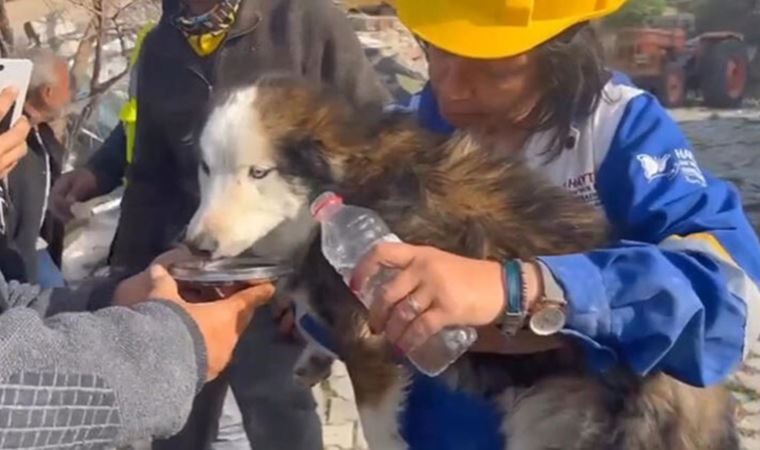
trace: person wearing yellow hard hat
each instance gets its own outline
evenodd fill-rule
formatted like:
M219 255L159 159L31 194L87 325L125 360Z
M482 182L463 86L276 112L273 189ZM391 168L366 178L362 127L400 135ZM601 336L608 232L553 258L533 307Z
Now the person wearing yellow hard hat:
M400 273L384 289L393 296L373 305L370 314L372 329L385 334L402 352L412 350L446 326L480 326L482 338L472 349L484 353L542 353L571 343L583 349L591 372L601 375L620 364L642 377L661 371L689 385L708 386L723 382L741 362L760 335L760 246L734 188L701 169L688 140L654 96L631 85L628 79L607 69L589 21L611 14L623 5L624 0L395 0L398 16L425 46L429 64L429 82L414 103L420 123L439 134L462 130L471 133L484 151L517 153L538 173L604 212L616 233L608 246L588 253L541 257L528 261L484 261L465 258L431 248L389 243L379 244L357 269L357 274L373 273L379 265L396 267ZM454 392L435 379L415 378L402 417L402 435L412 449L508 449L509 429L502 433L502 413L487 399ZM503 382L527 389L539 374L525 372ZM552 442L554 436L540 436L547 444L540 448L565 448L568 442ZM529 336L532 347L515 336Z

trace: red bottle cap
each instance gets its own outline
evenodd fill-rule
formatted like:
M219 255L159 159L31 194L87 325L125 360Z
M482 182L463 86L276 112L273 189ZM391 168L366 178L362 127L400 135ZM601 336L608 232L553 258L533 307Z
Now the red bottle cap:
M343 198L331 191L328 191L323 193L314 200L311 205L311 213L314 218L318 221L322 219L322 215L327 207L334 206L343 205Z

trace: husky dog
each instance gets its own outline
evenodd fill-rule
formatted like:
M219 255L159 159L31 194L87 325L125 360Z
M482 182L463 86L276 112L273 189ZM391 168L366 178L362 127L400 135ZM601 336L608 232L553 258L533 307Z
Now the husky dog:
M200 169L201 203L187 231L190 244L217 257L234 256L252 247L258 252L274 251L291 258L299 267L291 291L297 302L306 302L335 339L337 352L348 368L367 441L373 450L400 450L408 447L399 433L398 414L404 407L410 371L395 359L383 338L369 332L364 309L321 255L316 223L307 218L309 202L326 189L340 193L348 203L368 207L378 212L401 239L412 244L428 245L473 258L501 260L587 251L605 244L611 235L599 212L543 180L510 155L495 155L465 135L447 138L425 132L407 117L359 112L345 101L292 78L272 77L226 95L212 111L201 138L202 160ZM569 340L553 350L523 355L489 355L468 353L440 377L452 388L486 398L503 411L503 432L509 436L509 450L577 449L674 450L738 450L731 397L721 386L699 390L659 373L640 379L622 366L602 376L585 372L581 352Z

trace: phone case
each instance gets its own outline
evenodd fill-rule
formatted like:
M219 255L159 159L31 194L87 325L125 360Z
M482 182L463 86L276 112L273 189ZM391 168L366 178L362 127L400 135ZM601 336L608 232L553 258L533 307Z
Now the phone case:
M31 61L22 59L4 59L0 58L0 91L8 87L13 86L18 89L19 94L13 107L9 123L14 124L21 116L29 85L33 66Z

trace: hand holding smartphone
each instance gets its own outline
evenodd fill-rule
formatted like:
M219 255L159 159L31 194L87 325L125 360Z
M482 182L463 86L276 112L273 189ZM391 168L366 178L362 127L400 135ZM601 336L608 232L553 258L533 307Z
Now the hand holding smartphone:
M17 122L22 113L25 100L31 77L32 69L32 64L30 60L12 59L4 59L0 58L0 93L8 88L12 88L17 92L16 97L10 107L6 106L7 99L3 98L4 102L0 111L0 133L5 133Z
M31 77L32 67L31 61L14 59L0 59L0 178L5 179L9 173L26 153L26 137L30 130L29 125L26 121L19 122L22 112Z

